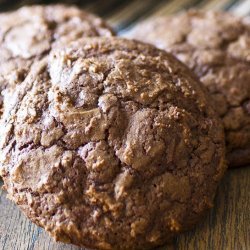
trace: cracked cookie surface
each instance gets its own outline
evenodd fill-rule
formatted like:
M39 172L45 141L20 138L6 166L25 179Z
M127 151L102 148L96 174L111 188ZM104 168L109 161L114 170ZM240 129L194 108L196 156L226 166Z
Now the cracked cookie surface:
M136 39L151 43L174 54L194 71L211 94L211 102L223 121L226 136L227 156L229 163L232 167L250 164L250 24L248 20L235 17L228 13L190 11L176 16L164 17L153 19L143 22L133 29L128 36Z
M119 38L86 38L51 51L50 57L34 64L29 74L6 106L2 121L5 130L1 131L0 140L1 149L0 170L10 197L34 223L44 228L57 240L82 246L100 249L148 249L164 244L181 232L190 228L199 221L207 210L212 207L216 188L225 170L225 150L222 124L216 116L198 82L187 67L178 61L171 55L150 45Z
M66 44L71 41L87 36L111 36L112 32L105 22L99 18L82 10L77 9L76 7L60 5L51 5L47 6L39 6L23 7L16 11L2 14L0 14L0 92L3 93L6 89L10 90L14 90L16 85L23 81L29 71L31 64L35 61L40 59L48 54L52 47L56 46L63 43ZM2 93L0 97L0 108L2 114L3 104Z

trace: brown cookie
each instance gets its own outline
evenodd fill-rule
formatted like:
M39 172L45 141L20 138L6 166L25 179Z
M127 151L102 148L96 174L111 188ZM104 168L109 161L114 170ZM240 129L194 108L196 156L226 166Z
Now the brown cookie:
M112 36L112 31L100 18L71 6L57 5L52 5L48 6L38 6L24 7L16 11L0 15L0 89L1 93L5 91L7 86L13 90L17 84L25 79L30 67L33 62L40 59L48 54L51 48L59 43L67 43L82 37L89 36ZM0 94L0 110L2 110L3 106L2 94Z
M165 243L181 232L190 228L199 221L204 214L212 205L217 185L225 170L223 126L216 116L198 82L189 69L169 54L150 45L118 38L86 38L70 44L69 47L54 49L50 56L48 66L46 59L35 64L6 107L2 120L1 141L1 165L0 170L10 197L34 223L44 228L57 240L98 249L148 249Z
M199 77L201 81L207 88L211 94L211 102L223 121L226 135L227 157L231 167L245 165L250 163L250 28L249 21L238 18L228 13L191 11L174 16L163 17L146 21L138 25L130 32L129 36L155 45L172 53L191 68Z

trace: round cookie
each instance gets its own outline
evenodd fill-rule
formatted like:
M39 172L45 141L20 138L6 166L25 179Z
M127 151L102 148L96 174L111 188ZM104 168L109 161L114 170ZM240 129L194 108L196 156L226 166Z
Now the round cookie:
M0 14L0 92L0 111L3 107L3 101L2 94L6 89L8 87L14 89L17 84L23 81L27 74L32 63L47 55L52 47L58 44L63 43L67 44L69 42L85 36L111 36L112 32L105 22L93 15L78 9L76 7L60 5L39 6L33 5L35 6L21 8L16 11L2 14Z
M198 82L188 68L169 54L150 45L119 38L85 38L72 43L68 46L52 50L48 64L46 59L36 64L7 105L2 120L2 125L5 129L1 131L0 170L10 197L34 223L46 229L56 240L97 249L149 249L165 243L181 232L190 228L199 221L207 210L212 207L216 188L226 168L224 157L225 150L222 124L216 116Z
M197 74L201 81L207 88L211 95L211 102L223 121L226 136L227 156L230 166L234 167L249 164L250 162L250 28L249 21L234 16L228 13L191 11L174 16L157 18L143 22L134 28L127 36L147 42L151 43L176 55L179 59L190 67Z

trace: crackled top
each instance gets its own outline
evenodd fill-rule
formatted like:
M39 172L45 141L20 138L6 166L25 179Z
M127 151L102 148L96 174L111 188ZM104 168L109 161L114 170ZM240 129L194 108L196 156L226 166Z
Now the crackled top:
M197 80L187 68L172 56L150 45L118 38L86 38L51 51L50 57L34 64L24 82L18 87L15 96L8 100L2 121L5 130L1 132L0 169L10 198L17 203L31 220L47 230L57 240L98 249L148 249L167 242L176 234L193 226L213 204L213 199L217 185L225 170L224 157L224 140L222 126L208 103L207 97L201 89Z
M141 23L130 32L129 36L147 42L151 43L176 55L182 61L190 67L199 77L201 81L207 88L211 94L211 102L223 121L226 134L226 138L228 157L231 166L238 166L250 163L250 29L249 20L236 17L228 13L214 12L188 11L175 16L155 18Z
M69 42L85 36L111 36L113 31L99 18L82 10L77 9L76 7L60 5L38 6L35 5L30 7L24 7L12 12L0 14L0 92L4 92L6 87L13 88L24 79L29 71L31 64L36 60L48 54L52 46L63 43L67 44ZM0 95L0 109L2 109L3 102L2 95Z

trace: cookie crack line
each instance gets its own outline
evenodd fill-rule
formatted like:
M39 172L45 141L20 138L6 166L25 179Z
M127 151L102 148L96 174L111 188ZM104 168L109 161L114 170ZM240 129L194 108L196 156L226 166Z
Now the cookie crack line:
M248 83L250 81L249 66L250 68L249 52L250 26L241 17L237 17L225 12L205 12L197 10L193 11L189 11L167 17L162 17L158 19L150 19L139 24L128 33L128 37L150 43L160 47L173 54L195 72L200 79L201 83L206 87L211 97L211 102L214 109L223 121L226 136L228 156L235 150L235 153L238 147L242 148L247 147L248 143L246 138L250 138L250 134L247 128L250 124L250 117L244 105L245 101L249 99L250 95L250 91ZM235 159L229 156L229 164L233 167L237 166L237 153L234 154ZM248 157L242 156L238 157L245 157L245 163L247 166ZM238 166L242 166L242 161L238 161Z
M55 5L45 6L34 5L30 7L23 7L14 12L5 13L0 15L1 29L3 38L0 44L4 58L1 63L2 68L14 67L11 72L5 72L1 73L5 82L7 83L4 89L10 87L8 81L10 74L15 74L25 69L27 72L31 70L29 66L20 64L28 63L32 64L40 60L44 57L47 56L52 48L58 45L54 43L61 43L81 38L87 36L112 36L113 32L105 22L98 17L72 6L67 6L60 4ZM30 45L27 49L29 54L28 58L18 52L12 51L8 48L6 38L14 29L15 35L14 39L16 39L14 45L18 47L18 51L21 48L26 49L26 45L30 43ZM65 31L75 23L71 20L77 20L77 25L83 25L81 31L72 29L65 35ZM24 31L26 33L25 26L30 25L30 37L28 34L23 40L19 37ZM46 35L41 44L40 36L44 34ZM92 28L95 27L95 34L93 34ZM41 28L36 30L39 25ZM44 43L47 43L45 48ZM19 84L19 81L14 84Z

